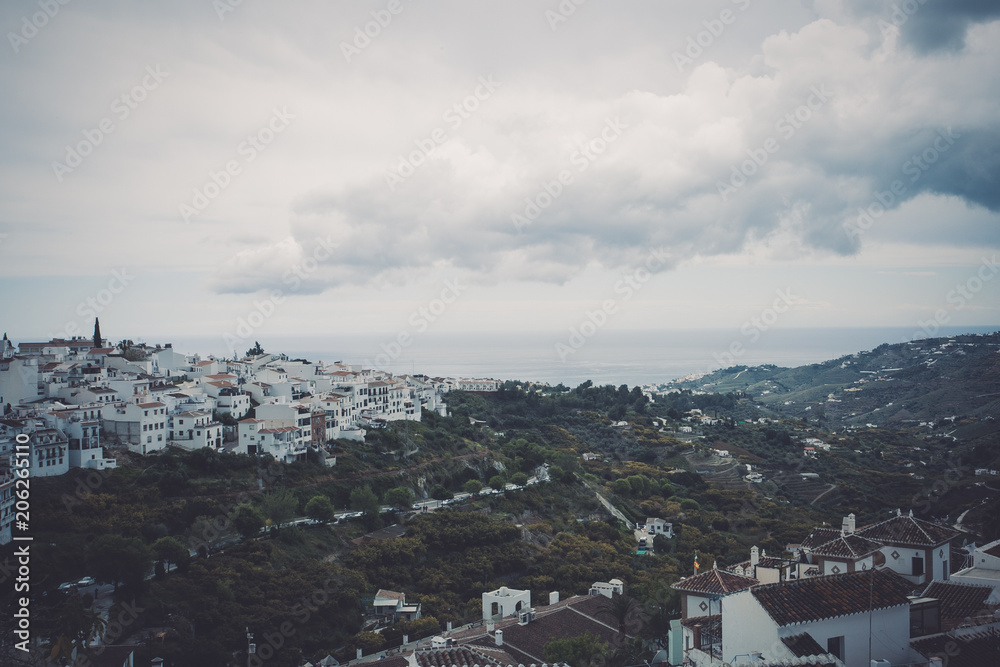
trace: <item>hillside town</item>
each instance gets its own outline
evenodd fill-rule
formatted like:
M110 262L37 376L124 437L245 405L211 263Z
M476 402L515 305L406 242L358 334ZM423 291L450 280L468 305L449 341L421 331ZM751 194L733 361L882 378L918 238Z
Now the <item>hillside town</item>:
M398 375L350 364L313 362L277 354L249 354L241 359L224 359L179 353L171 344L104 346L98 332L94 338L77 337L14 344L4 333L0 346L0 544L10 543L14 498L11 465L17 442L27 443L31 477L60 476L74 469L103 470L116 467L115 452L125 450L145 456L173 447L269 456L284 464L313 457L328 466L336 465L335 439L363 441L367 432L398 420L419 421L424 410L446 415L445 395L452 390L496 392L497 380Z
M819 525L777 554L754 546L725 563L700 564L696 551L689 574L661 581L678 601L678 610L653 619L625 583L633 573L625 568L581 594L561 596L558 587L537 591L505 585L482 593L482 618L444 623L411 639L405 632L391 649L366 652L361 646L299 667L377 662L387 667L448 667L549 665L584 667L594 662L551 659L553 643L585 637L611 649L619 667L731 665L762 667L910 667L994 665L1000 652L1000 539L978 546L976 536L955 525L918 518L910 508L900 508L891 516L861 526L853 512L844 516L839 527ZM44 342L0 341L0 501L0 544L11 543L14 518L14 451L27 445L31 478L58 477L77 469L99 471L118 468L118 456L153 457L170 448L266 457L284 465L307 460L324 468L337 466L338 441L365 442L365 437L398 421L420 421L425 412L447 416L449 392L492 395L501 387L497 380L399 375L339 362L312 362L252 348L243 358L224 359L178 353L171 344L105 346L98 329L93 338L54 339ZM363 635L412 626L422 619L422 603L376 580L377 592L364 602ZM681 526L653 516L635 525L597 492L613 523L623 522L639 544L635 554L672 553L682 534ZM676 418L678 442L690 446L691 427L711 427L722 421L695 407ZM409 537L405 522L352 539L353 548ZM98 665L135 667L135 645L109 645ZM831 449L820 437L791 444L797 458L811 459ZM412 507L425 517L459 499L454 494L434 505ZM586 464L610 464L604 453L584 450L578 457ZM613 433L633 430L628 420L610 420ZM247 645L248 657L273 648L263 642ZM734 458L730 450L705 447L721 460ZM650 419L654 429L666 429L667 418ZM747 463L747 482L762 482ZM485 429L486 421L469 417L470 426ZM495 492L525 488L508 482ZM507 526L518 535L522 525ZM463 502L478 494L462 493Z

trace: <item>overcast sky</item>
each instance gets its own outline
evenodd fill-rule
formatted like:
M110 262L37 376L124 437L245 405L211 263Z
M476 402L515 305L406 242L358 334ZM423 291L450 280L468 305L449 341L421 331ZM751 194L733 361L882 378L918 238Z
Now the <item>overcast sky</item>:
M611 301L608 329L737 328L790 293L780 327L913 326L942 314L949 325L1000 325L1000 198L1000 3L984 0L672 0L603 2L562 0L313 2L233 0L55 2L12 1L0 5L0 86L0 322L15 337L91 331L95 311L107 335L157 341L184 334L223 338L243 320L254 324L251 340L280 335L421 332L495 331L566 331Z

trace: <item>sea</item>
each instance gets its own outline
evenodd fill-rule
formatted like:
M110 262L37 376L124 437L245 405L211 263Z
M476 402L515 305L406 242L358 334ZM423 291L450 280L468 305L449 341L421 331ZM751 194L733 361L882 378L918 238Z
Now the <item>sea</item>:
M359 364L399 374L423 374L434 377L458 377L529 381L574 387L588 380L597 385L654 385L731 366L772 364L787 367L816 363L872 349L884 343L898 343L928 336L913 327L881 327L873 328L788 328L757 332L756 338L731 329L705 329L648 331L601 330L572 339L569 332L471 333L414 333L406 346L400 345L393 334L259 337L263 349L313 361ZM180 337L147 343L170 342L180 352L233 357L222 338ZM997 332L1000 326L986 327L942 327L933 337Z

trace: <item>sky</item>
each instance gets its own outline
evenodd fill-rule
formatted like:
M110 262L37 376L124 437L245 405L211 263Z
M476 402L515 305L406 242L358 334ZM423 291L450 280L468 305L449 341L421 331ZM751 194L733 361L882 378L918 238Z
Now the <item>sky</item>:
M17 1L0 4L0 301L0 326L14 338L91 333L97 315L107 336L159 341L183 334L242 343L292 335L372 335L387 340L427 333L554 332L554 345L577 330L738 329L763 316L776 327L999 326L1000 314L1000 3L983 0L678 0L634 1L536 0L320 2L241 0Z

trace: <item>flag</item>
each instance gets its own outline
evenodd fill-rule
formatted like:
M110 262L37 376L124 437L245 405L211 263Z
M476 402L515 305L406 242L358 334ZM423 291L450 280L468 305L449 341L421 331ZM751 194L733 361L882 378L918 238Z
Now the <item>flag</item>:
M697 574L698 569L699 570L700 566L698 560L697 552L695 552L694 555L694 569Z

